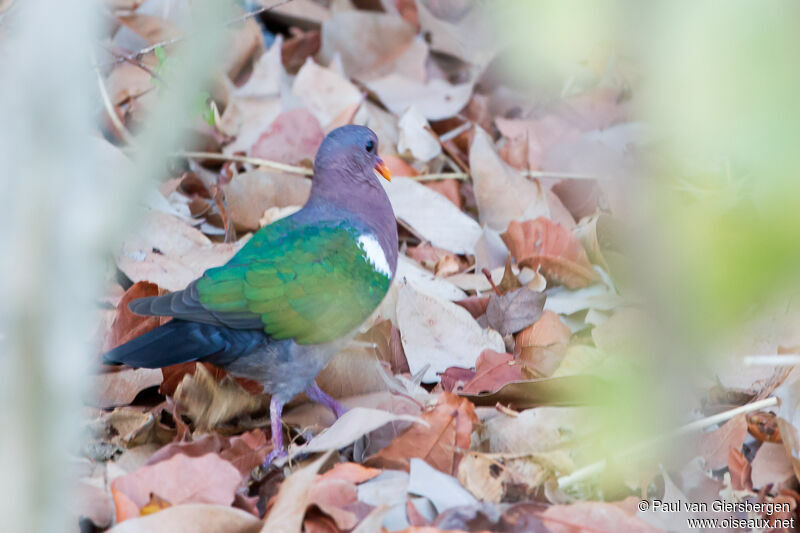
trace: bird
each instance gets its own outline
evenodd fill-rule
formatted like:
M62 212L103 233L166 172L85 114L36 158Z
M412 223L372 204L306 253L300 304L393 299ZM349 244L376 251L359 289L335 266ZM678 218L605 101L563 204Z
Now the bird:
M304 391L312 401L328 406L339 418L346 410L318 386L315 378L337 352L349 342L385 297L397 270L398 242L396 218L380 178L391 181L391 173L378 154L378 138L371 129L350 124L332 130L324 139L315 157L309 199L299 211L259 229L225 265L210 269L184 289L159 296L140 298L129 303L129 309L138 315L174 317L171 321L103 354L103 363L146 368L157 368L192 361L203 361L224 368L229 374L254 380L271 396L269 409L273 448L265 461L265 466L288 454L283 443L281 414L285 404Z

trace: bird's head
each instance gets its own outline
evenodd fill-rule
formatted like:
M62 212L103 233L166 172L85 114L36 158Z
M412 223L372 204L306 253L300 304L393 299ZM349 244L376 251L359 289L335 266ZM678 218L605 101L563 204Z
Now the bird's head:
M333 130L324 139L315 158L314 165L314 180L326 181L330 179L353 179L359 181L365 181L373 186L379 186L376 179L376 173L388 181L391 181L391 173L378 155L378 140L376 134L367 127L354 125L346 125ZM342 184L328 183L328 187Z

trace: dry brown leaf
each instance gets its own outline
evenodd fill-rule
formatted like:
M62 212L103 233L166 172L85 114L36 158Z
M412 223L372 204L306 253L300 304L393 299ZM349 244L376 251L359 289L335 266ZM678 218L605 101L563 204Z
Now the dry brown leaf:
M463 203L460 191L460 184L459 180L453 179L445 179L441 180L431 181L423 183L425 186L432 189L445 197L449 200L459 209L463 209Z
M492 392L497 390L509 382L523 380L521 364L514 359L513 355L506 353L501 353L490 350L483 350L476 363L475 375L459 392L463 394L476 394L487 391Z
M213 428L219 424L241 415L256 412L264 409L267 403L265 396L255 396L251 394L229 376L225 376L219 383L204 365L197 365L194 375L185 375L175 392L174 400L196 424L199 428Z
M310 500L310 492L318 472L332 454L328 451L313 462L294 472L282 482L280 489L261 529L261 533L286 532L300 532L304 516Z
M469 449L473 425L478 420L473 407L470 402L450 393L445 392L440 395L437 405L431 410L422 413L421 417L428 425L416 424L411 427L366 462L366 465L405 470L409 469L409 460L414 457L421 458L435 468L449 475L454 475L461 456L460 450Z
M412 179L398 177L387 186L386 190L397 218L402 220L433 245L457 254L474 254L476 241L480 238L482 231L478 223L456 207L446 198Z
M771 484L774 490L778 490L782 488L790 488L795 477L791 459L782 444L768 442L764 442L756 453L751 463L752 471L752 481L754 489L759 490Z
M150 502L150 495L154 493L176 505L187 503L203 503L229 505L233 502L235 492L241 481L241 475L235 467L215 454L208 454L200 457L192 458L179 454L165 461L141 468L134 472L115 479L110 485L116 508L116 521L120 522L139 515L141 509Z
M291 74L296 74L309 57L313 57L320 50L321 44L321 34L319 30L304 31L296 27L291 27L289 31L291 36L285 40L281 48L281 53L282 63L287 72Z
M589 262L585 251L575 236L567 229L543 217L532 220L522 222L512 221L505 232L501 236L519 265L541 271L549 282L562 284L571 289L575 289L587 286L599 278Z
M118 533L174 533L178 531L223 531L227 533L257 533L260 529L262 523L257 517L238 509L219 505L201 504L186 504L168 508L155 515L126 520L113 527L109 532Z
M311 59L308 59L296 76L292 88L294 94L317 119L324 128L348 107L361 102L362 96L357 87L334 70L320 66Z
M485 314L490 298L487 296L471 296L464 299L453 302L463 307L476 319Z
M535 180L528 180L500 159L488 134L480 128L475 128L475 135L469 152L469 166L473 180L475 197L481 222L496 231L504 231L512 220L531 219L550 214L545 194L539 182Z
M463 395L477 406L486 406L493 407L499 403L514 409L525 409L538 406L570 406L587 404L593 402L604 394L609 394L608 385L594 376L586 375L571 375L556 377L510 382L497 391L488 393L468 394Z
M747 414L747 420L748 432L757 439L763 442L778 443L783 443L778 425L776 414L757 412Z
M515 341L515 355L525 366L544 377L550 376L559 366L566 352L571 335L569 327L564 324L556 313L548 310L543 312L540 318L533 324L526 328L517 335Z
M92 383L83 399L87 404L102 408L108 408L129 405L141 391L161 384L162 378L160 369L137 369L126 368L119 370L89 377Z
M228 203L228 212L237 229L246 230L257 230L260 226L260 220L266 208L273 207L283 207L303 205L308 197L311 185L310 181L300 176L269 171L255 170L237 175L225 189L226 198Z
M292 165L298 164L304 161L312 162L324 136L321 126L315 117L305 109L299 108L279 114L267 130L260 136L249 152L252 157L260 158Z
M181 290L189 283L203 274L207 269L226 263L235 253L243 243L223 244L212 243L203 233L174 216L156 211L149 211L130 237L124 241L120 251L116 255L117 266L133 281L148 281L170 291Z
M153 317L137 315L128 310L128 304L135 299L166 294L157 285L146 282L136 282L124 294L117 305L116 314L103 346L103 351L107 351L125 343L169 321L169 317Z
M373 11L350 10L337 12L327 21L322 24L322 42L320 57L324 63L330 64L336 54L340 56L345 74L349 77L364 80L376 78L392 72L397 72L397 59L412 43L415 33L414 28L398 17Z
M375 349L360 343L350 343L337 354L320 373L316 379L319 386L329 394L336 398L364 394L386 390L388 386L385 376L391 375L391 362L379 359Z
M744 490L753 491L753 484L751 480L751 465L743 453L739 449L729 448L727 467L730 473L731 485L732 488L739 491Z
M623 531L627 533L662 533L660 529L653 527L634 515L628 514L619 507L611 503L601 502L579 502L569 505L557 505L548 507L539 517L551 533L615 533Z
M357 506L357 485L375 477L381 473L380 469L367 468L356 463L339 463L323 474L318 475L309 492L309 505L315 505L332 518L339 529L350 530L367 514L368 508Z
M431 37L431 49L455 56L468 63L484 68L502 45L502 35L491 30L491 25L486 25L488 5L478 2L428 0L421 0L417 2L418 17L421 30Z
M740 451L743 443L747 435L747 426L745 414L741 414L729 420L719 428L711 432L700 435L698 439L698 454L705 459L709 469L715 470L723 467L728 464L730 449Z
M489 326L496 330L504 337L522 330L535 322L541 315L545 302L546 297L544 293L538 292L524 286L501 295L491 294L486 311L486 316Z
M409 284L400 285L397 306L397 318L404 350L412 374L420 372L426 365L430 365L423 379L428 382L437 380L436 373L445 371L450 366L472 367L483 349L503 351L505 346L501 336L495 331L482 328L465 309L457 305L419 292Z
M473 81L456 85L451 84L442 79L433 79L426 82L421 82L396 73L392 73L387 76L369 81L365 85L376 94L382 103L395 115L401 115L413 105L427 120L440 120L454 116L466 106L472 94L474 85Z

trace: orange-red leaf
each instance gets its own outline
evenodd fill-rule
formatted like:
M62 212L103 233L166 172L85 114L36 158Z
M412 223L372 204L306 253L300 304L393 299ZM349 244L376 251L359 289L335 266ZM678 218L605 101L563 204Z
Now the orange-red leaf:
M572 289L588 286L598 278L589 261L586 252L578 240L568 229L542 216L534 220L527 220L523 222L512 221L501 237L520 266L526 266L535 270L539 269L549 282L562 284Z

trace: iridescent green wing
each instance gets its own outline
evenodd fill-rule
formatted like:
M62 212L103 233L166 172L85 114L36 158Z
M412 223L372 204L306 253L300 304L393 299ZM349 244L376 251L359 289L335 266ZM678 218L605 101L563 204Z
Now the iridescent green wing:
M389 287L390 277L374 269L359 241L359 231L343 223L335 226L299 226L290 219L284 219L264 228L225 266L209 270L196 284L201 305L217 315L242 317L250 314L260 318L266 332L276 339L293 338L298 344L317 344L334 340L350 332L363 322L379 304Z

